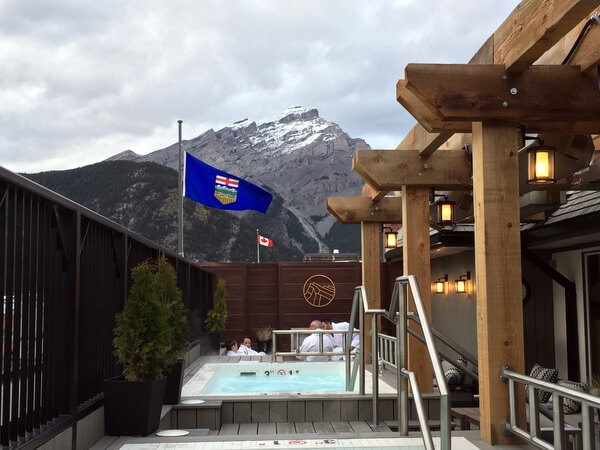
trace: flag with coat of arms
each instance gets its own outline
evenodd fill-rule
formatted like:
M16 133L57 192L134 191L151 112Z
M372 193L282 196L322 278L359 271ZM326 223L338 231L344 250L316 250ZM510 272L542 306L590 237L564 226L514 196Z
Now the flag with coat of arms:
M183 196L195 201L214 208L228 210L246 210L251 209L265 214L272 200L272 194L261 187L243 179L211 166L185 152L183 180Z

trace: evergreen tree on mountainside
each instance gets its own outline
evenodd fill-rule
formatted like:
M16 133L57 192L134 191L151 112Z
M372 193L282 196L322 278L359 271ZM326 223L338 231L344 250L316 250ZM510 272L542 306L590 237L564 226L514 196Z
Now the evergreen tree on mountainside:
M164 166L151 162L140 163L122 160L103 162L71 170L43 172L35 174L23 174L28 178L98 213L167 248L175 250L177 245L177 172ZM200 261L247 262L256 261L256 228L261 229L261 233L275 240L275 247L260 250L260 262L290 261L301 261L304 253L311 252L318 246L310 237L305 235L296 217L286 210L280 197L275 196L266 214L254 213L248 214L242 219L228 212L205 207L188 199L184 199L184 247L186 256Z
M331 249L342 249L342 252L354 253L361 254L361 229L359 224L343 224L339 222L335 222L324 238Z

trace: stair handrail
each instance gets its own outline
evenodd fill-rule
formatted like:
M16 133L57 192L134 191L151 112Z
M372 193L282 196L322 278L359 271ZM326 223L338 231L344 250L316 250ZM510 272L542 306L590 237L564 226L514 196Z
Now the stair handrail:
M515 372L512 367L505 365L500 368L499 375L500 380L508 384L509 392L509 417L503 420L502 428L505 433L511 433L533 444L537 447L548 450L555 449L565 449L567 441L565 430L565 424L563 406L564 397L581 403L581 434L583 450L595 450L594 408L600 410L600 399L596 396L553 383L545 381ZM553 445L541 439L541 432L539 418L540 408L537 390L551 391L552 405ZM529 414L529 429L524 429L519 426L518 407L517 409L518 395L517 383L527 385L529 401L527 406Z
M468 350L438 330L431 326L431 329L433 336L445 344L458 354L464 357L465 359L476 367L478 366L478 362L477 357ZM409 320L411 320L420 325L420 319L413 312L409 312L407 316ZM446 360L450 358L445 357Z
M384 361L383 362L387 365L394 368L398 368L396 362L390 358L391 354L389 347L392 343L395 347L396 337L383 333L378 333L379 347L379 359ZM474 364L474 370L455 358L455 356L440 349L438 351L441 357L457 366L462 371L470 375L473 379L478 380L477 364ZM409 327L407 330L409 334L424 344L426 343L425 339L416 331ZM462 355L457 349L452 348L457 354ZM435 330L433 330L435 336Z
M364 338L364 304L362 298L363 294L366 298L366 290L355 287L348 330L354 330L357 313L359 318L359 332L361 345L356 354L354 360L346 359L346 391L354 390L355 382L359 367L361 370L359 390L360 395L365 395L365 375L364 371L365 363L365 356L363 348ZM352 336L349 332L346 336L345 348L349 349L351 342Z
M407 296L405 291L410 288L417 314L420 320L426 347L440 394L440 416L441 450L451 450L450 398L448 386L442 368L439 356L423 302L417 280L414 275L404 275L396 278L389 310L387 317L391 320L395 319L399 340L407 336ZM408 428L408 417L403 417L402 424L399 417L399 429L401 426L403 431ZM404 355L406 347L406 341L403 348L399 349ZM406 360L404 357L397 362L404 364Z
M362 299L363 315L370 314L371 318L372 347L371 354L373 422L373 426L379 426L378 407L378 381L377 316L382 316L395 323L397 331L397 350L396 354L398 363L397 378L398 408L398 430L400 435L408 436L408 380L413 388L413 398L421 428L423 442L427 450L434 450L431 433L428 423L423 401L415 374L406 369L407 328L406 307L406 298L402 285L409 284L417 307L417 312L425 317L420 292L414 276L406 277L398 277L395 282L389 310L383 309L369 308L365 287L359 285L355 290L360 290L360 298ZM430 332L427 321L424 321L423 331L430 337L426 339L428 349L433 346L433 352L429 351L432 365L437 365L432 361L436 360L438 368L433 370L438 378L442 373L442 379L439 383L441 411L440 417L442 450L451 450L449 397L447 386ZM361 327L361 338L364 343L364 327Z
M297 329L287 330L272 330L272 358L287 356L297 357L300 356L347 356L350 350L346 349L343 351L324 351L323 339L323 335L327 334L331 334L331 330L327 330L317 329L313 330L307 329ZM301 352L298 337L300 335L310 335L313 334L319 334L319 351L309 352ZM295 350L289 352L277 350L277 336L281 335L290 335L290 339L295 339ZM343 334L348 333L348 330L336 330L336 333Z

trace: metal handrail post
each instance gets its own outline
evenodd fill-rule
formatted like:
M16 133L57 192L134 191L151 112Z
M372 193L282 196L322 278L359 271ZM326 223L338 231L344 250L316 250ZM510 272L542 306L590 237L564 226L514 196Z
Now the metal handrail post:
M406 377L402 376L401 369L405 368L407 364L407 335L406 331L407 327L406 315L407 313L405 289L403 286L401 289L394 289L396 295L398 295L398 319L396 322L396 333L397 337L396 344L397 366L397 381L398 403L398 430L401 436L407 436L409 431L408 428L408 381Z
M375 427L379 427L379 416L378 393L378 383L379 379L378 372L378 360L376 331L377 329L377 314L371 314L372 353L371 357L372 361L371 363L372 371L372 395L373 417L373 424Z
M440 418L441 450L450 450L451 446L451 434L449 390L444 375L432 332L427 319L427 315L420 295L420 291L416 277L412 275L395 278L397 283L408 284L413 295L414 303L418 316L422 318L421 323L421 328L426 342L426 346L438 386L440 393Z
M420 426L423 434L423 440L426 450L435 450L429 425L427 419L426 412L419 386L415 373L406 369L401 369L400 371L404 376L409 378L410 380L414 395L413 396Z
M346 352L346 386L348 390L351 380L351 366L352 362L350 356L350 352L349 348L352 341L352 337L349 338L347 333L345 337L346 344L345 348ZM357 303L360 303L360 297L359 299L360 290L355 288L354 292L349 325L349 330L354 331L354 326L356 319L356 315Z
M360 366L361 372L359 386L359 391L360 395L365 395L365 375L366 361L364 348L361 348L359 358L360 356ZM360 335L361 347L364 347L365 337L364 319L365 311L364 305L361 300L359 303L359 323ZM366 291L365 291L363 286L361 286L357 289L359 289L361 296L366 295Z

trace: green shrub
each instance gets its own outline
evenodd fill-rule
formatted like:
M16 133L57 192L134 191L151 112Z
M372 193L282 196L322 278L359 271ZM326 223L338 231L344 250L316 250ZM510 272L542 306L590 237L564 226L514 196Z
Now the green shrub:
M188 346L189 327L187 311L182 296L181 292L177 285L177 276L173 267L164 256L158 259L155 274L155 291L160 301L167 305L168 311L168 324L171 334L169 341L168 358L166 362L168 368L171 366L181 357Z
M207 313L207 318L204 323L207 331L213 333L220 333L225 327L228 314L226 300L226 285L224 279L219 279L217 285L213 298L213 306Z
M165 370L179 358L187 346L188 338L188 328L187 315L180 291L177 286L176 273L165 257L161 257L156 262L147 260L132 269L131 274L133 282L122 312L117 314L113 341L114 353L118 361L123 367L123 377L129 381L149 381L161 378Z

